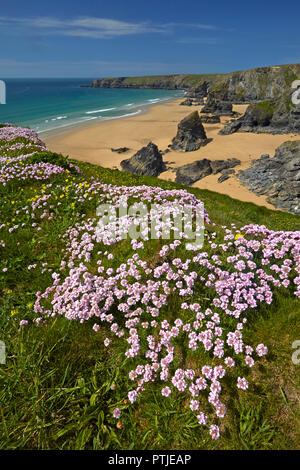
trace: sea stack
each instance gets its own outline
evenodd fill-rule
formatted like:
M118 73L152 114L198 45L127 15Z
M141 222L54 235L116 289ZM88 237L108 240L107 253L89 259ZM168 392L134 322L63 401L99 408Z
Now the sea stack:
M212 140L207 138L205 130L200 119L198 111L194 111L178 123L178 128L177 135L173 138L171 146L172 150L182 150L186 152L198 150L199 148L208 144Z
M166 170L164 162L163 162L161 153L159 151L157 146L150 141L149 144L141 149L129 159L124 160L121 162L121 166L122 170L135 174L139 175L143 175L158 176L162 172Z

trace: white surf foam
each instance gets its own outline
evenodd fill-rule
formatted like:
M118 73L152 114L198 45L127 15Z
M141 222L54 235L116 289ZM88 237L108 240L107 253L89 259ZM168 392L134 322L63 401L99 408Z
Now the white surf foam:
M91 111L87 111L86 114L93 114L101 112L106 112L117 109L115 108L105 108L103 109L95 110Z

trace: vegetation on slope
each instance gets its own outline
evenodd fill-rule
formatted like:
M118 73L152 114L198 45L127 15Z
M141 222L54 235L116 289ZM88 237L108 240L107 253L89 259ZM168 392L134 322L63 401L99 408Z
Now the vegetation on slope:
M247 377L250 386L246 391L237 388L229 375L222 383L227 413L220 426L221 439L212 439L191 411L186 394L174 390L169 399L161 394L163 383L151 382L139 400L131 406L127 394L133 383L128 376L134 361L124 356L124 343L113 341L108 350L103 342L110 333L109 326L102 325L99 331L93 331L95 317L83 322L60 315L38 315L36 306L37 292L44 293L55 281L57 273L65 279L69 270L62 264L68 251L67 239L63 237L71 227L80 226L95 218L96 208L103 193L99 184L104 185L108 194L113 185L130 189L141 186L145 189L184 190L203 201L211 222L206 224L204 249L212 260L217 254L228 270L233 268L215 246L224 243L224 226L236 234L228 254L233 255L251 235L240 229L250 224L266 226L271 230L289 232L291 241L299 227L299 217L241 202L213 192L184 187L150 177L141 177L84 163L68 161L69 168L61 167L59 159L45 162L46 148L30 130L5 129L0 140L0 187L1 209L0 240L1 267L0 271L1 339L6 345L6 364L0 365L0 448L5 449L290 449L298 447L297 426L299 414L297 395L299 384L298 366L291 361L292 342L300 338L299 317L300 307L291 275L284 279L292 282L287 288L282 285L274 289L272 303L262 302L246 311L248 321L243 331L245 344L266 344L269 353L255 361L254 366L248 370L240 357L236 359L235 376ZM96 276L100 259L104 269L116 269L136 253L154 269L175 258L173 254L159 255L167 240L152 240L142 249L134 248L128 239L110 246L96 244L102 254L88 259L74 257L73 262L85 264L89 272ZM181 298L174 294L162 309L163 318L171 321L179 316L188 324L192 319L191 311L181 309L182 300L201 303L201 309L210 308L215 294L214 288L200 284L194 293ZM181 338L176 345L176 368L197 370L209 360L212 366L220 365L220 359L202 348L192 352ZM226 332L233 327L234 322L219 311ZM181 246L175 256L185 260L192 256ZM261 267L263 246L261 245L254 261ZM121 321L122 315L112 306L112 313ZM121 409L121 417L114 419L113 411ZM205 276L205 268L199 266L198 273ZM280 255L273 263L281 265ZM54 304L48 303L48 308L51 313ZM200 403L206 411L209 405ZM107 254L114 254L110 261ZM47 294L41 302L47 302Z

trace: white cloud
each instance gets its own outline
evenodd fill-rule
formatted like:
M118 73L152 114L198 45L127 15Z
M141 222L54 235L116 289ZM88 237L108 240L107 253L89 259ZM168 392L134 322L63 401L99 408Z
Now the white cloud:
M72 19L61 19L50 17L22 18L11 17L0 17L0 26L10 33L16 30L30 30L30 34L36 32L48 35L73 36L95 38L110 38L127 35L133 35L154 33L159 34L169 34L185 27L209 31L218 29L216 26L203 24L193 23L189 24L185 23L169 23L155 24L148 22L136 22L136 23L104 18L90 17L84 17Z

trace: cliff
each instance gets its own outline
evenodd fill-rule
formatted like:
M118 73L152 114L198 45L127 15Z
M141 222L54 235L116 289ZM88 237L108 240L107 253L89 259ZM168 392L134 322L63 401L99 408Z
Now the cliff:
M285 65L262 67L244 71L240 71L227 74L191 74L161 75L134 77L119 77L94 80L91 86L97 88L134 88L171 89L186 90L193 93L198 88L203 96L203 90L216 99L224 101L229 101L233 103L244 103L276 98L280 96L284 90L288 88L293 81L300 78L300 64Z
M179 74L177 75L158 75L134 77L122 77L106 78L94 80L91 86L97 88L131 88L154 89L190 90L200 85L207 84L207 87L213 85L211 84L222 75L206 74L198 74L194 75L184 74Z
M285 90L290 89L293 81L300 78L300 64L285 65L264 67L245 71L235 72L231 74L224 75L215 80L209 90L209 94L216 99L224 101L229 101L233 103L244 103L279 98Z

